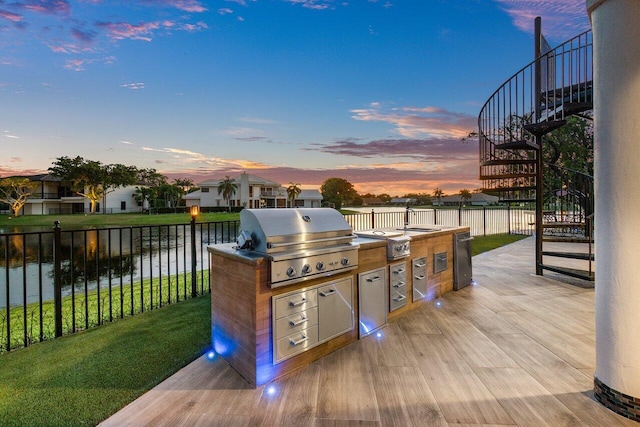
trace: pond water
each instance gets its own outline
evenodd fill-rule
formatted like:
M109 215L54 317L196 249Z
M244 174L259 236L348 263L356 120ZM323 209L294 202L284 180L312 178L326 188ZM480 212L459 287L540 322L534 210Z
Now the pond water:
M63 295L95 289L99 285L101 289L139 281L144 278L174 275L191 271L191 231L188 225L161 226L68 231L61 232L61 248ZM50 229L30 227L27 232L0 235L0 308L7 307L7 299L12 306L31 302L52 300L54 296L54 269L53 260L54 234ZM195 232L197 270L208 269L207 244L235 241L236 226L232 223L218 224L197 224Z

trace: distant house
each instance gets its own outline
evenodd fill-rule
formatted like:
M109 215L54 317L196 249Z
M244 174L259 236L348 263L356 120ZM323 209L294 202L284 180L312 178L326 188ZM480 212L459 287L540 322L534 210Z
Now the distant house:
M459 206L464 205L477 206L481 206L496 205L499 201L499 197L490 195L483 193L472 193L470 199L465 200L459 195L442 196L440 201L434 198L433 206Z
M315 189L308 189L306 190L302 190L300 194L296 197L294 205L296 207L313 208L317 208L321 207L321 203L323 198L319 190Z
M231 207L260 208L284 208L290 206L286 189L280 184L252 174L243 173L233 178L237 188L230 201ZM224 178L205 181L198 183L199 190L183 196L187 206L198 205L202 207L228 207L227 202L217 190ZM321 207L322 196L318 190L302 190L294 202L295 207Z
M416 202L416 199L410 198L393 198L390 200L390 204L397 205L405 205L412 204Z
M90 203L88 199L74 192L57 177L49 174L24 176L37 184L27 200L22 210L23 215L38 215L84 213L90 213ZM115 189L105 195L96 207L96 212L115 213L140 212L141 208L134 198L136 186L129 186Z
M362 201L362 205L365 206L380 206L384 205L384 201L379 198L363 198Z

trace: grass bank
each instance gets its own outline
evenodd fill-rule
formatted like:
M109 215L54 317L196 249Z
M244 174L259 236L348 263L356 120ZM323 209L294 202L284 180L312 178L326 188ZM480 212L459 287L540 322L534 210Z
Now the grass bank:
M46 342L0 356L0 426L61 426L94 425L106 418L202 354L210 345L210 296L207 295L122 320L77 334Z
M92 328L117 319L138 314L145 311L153 310L191 298L191 273L184 272L161 278L147 279L130 284L125 282L120 284L114 283L112 287L107 287L84 292L78 287L74 295L64 296L62 300L62 318L63 334L73 333L79 330ZM35 343L39 341L53 339L55 335L55 309L53 300L43 302L42 306L37 302L10 308L9 326L11 340L7 343L7 312L3 309L0 313L0 354L10 349L16 348ZM209 270L197 272L197 292L201 294L208 291Z
M53 227L54 221L60 221L61 227L65 229L78 229L92 227L99 228L124 226L163 225L184 224L190 222L190 216L184 213L156 214L124 213L126 214L102 214L98 213L87 215L80 214L68 215L29 215L16 217L12 217L8 215L0 215L0 227ZM201 213L197 218L197 222L232 221L239 220L239 213Z

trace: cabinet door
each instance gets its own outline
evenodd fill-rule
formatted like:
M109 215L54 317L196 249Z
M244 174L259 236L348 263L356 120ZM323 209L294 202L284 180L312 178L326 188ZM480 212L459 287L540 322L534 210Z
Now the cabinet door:
M359 325L359 334L361 338L373 332L387 323L387 299L386 276L386 268L378 268L380 269L358 274L359 317L358 321Z
M353 291L352 287L353 279L350 277L318 287L317 291L318 313L318 322L319 342L322 342L353 329L353 314L352 299Z

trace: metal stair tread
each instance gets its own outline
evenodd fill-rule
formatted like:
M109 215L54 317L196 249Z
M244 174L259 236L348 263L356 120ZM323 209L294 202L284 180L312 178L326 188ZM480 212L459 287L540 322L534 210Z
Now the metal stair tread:
M524 140L515 140L517 141L512 141L500 144L495 144L495 149L511 150L514 149L534 150L538 150L539 146L532 141Z
M595 261L595 254L583 253L568 252L554 251L542 251L542 255L562 258L566 258L582 260L588 260Z
M541 265L542 269L577 278L590 281L595 281L595 273L593 272L590 273L586 270L575 269L555 266L545 265Z

